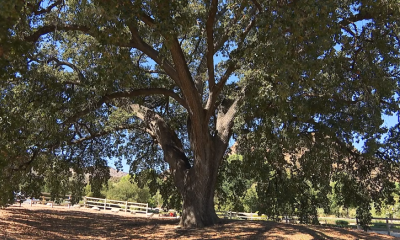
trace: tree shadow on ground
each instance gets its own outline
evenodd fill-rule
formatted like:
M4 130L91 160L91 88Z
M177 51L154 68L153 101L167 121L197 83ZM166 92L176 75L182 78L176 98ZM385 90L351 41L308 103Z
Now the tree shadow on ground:
M337 239L369 239L373 240L384 239L395 239L388 236L378 235L373 235L362 232L348 230L340 228L325 228L321 226L300 225L292 224L286 224L274 222L258 221L225 220L224 220L222 220L220 224L202 229L180 229L176 230L174 235L171 236L174 238L185 238L192 237L198 239L279 239L326 239L330 240Z
M285 224L275 222L257 221L223 220L217 225L200 229L185 229L177 228L179 220L175 219L164 219L135 217L127 213L111 214L104 212L93 212L88 210L58 209L18 208L14 207L6 210L0 210L0 240L29 239L279 239L369 239L373 240L384 239L395 239L388 236L367 233L338 228L327 228L320 226Z
M22 235L37 237L45 237L43 239L72 239L89 237L92 238L101 238L103 237L117 239L130 239L134 236L126 234L131 229L135 229L138 233L143 232L152 232L160 225L168 225L175 226L178 222L178 220L153 219L133 217L124 216L82 211L71 210L67 211L41 210L13 209L4 211L12 212L5 221L0 220L0 226L9 229L13 232L21 231ZM13 239L10 233L7 239Z

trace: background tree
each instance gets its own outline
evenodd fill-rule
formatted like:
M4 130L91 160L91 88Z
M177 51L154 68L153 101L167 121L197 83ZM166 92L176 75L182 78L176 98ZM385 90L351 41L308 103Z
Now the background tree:
M137 202L146 203L150 202L150 195L148 187L142 189L138 188L137 184L133 183L131 175L127 175L115 181L109 179L107 187L102 191L106 198L124 201Z
M399 3L395 1L332 1L323 3L312 1L167 1L163 0L147 1L81 1L41 0L2 3L1 22L9 22L0 28L0 65L1 145L2 149L0 183L12 182L13 186L5 188L6 196L22 181L28 178L25 173L35 171L30 175L39 177L59 157L78 173L89 172L93 188L107 181L106 165L109 158L128 159L135 173L151 168L160 174L167 170L183 201L181 224L188 227L214 224L218 220L214 208L214 192L218 170L232 135L239 143L239 151L248 169L253 168L258 181L265 180L263 166L283 172L289 165L294 175L310 183L317 192L329 185L329 173L344 170L366 185L380 186L370 190L385 187L385 179L398 176L397 144L398 124L389 129L382 125L382 114L398 114L399 46ZM354 151L354 139L366 142L363 152ZM290 160L283 158L285 153L295 156ZM296 157L295 153L304 149L305 153ZM381 140L385 133L389 138ZM41 158L45 154L53 157Z

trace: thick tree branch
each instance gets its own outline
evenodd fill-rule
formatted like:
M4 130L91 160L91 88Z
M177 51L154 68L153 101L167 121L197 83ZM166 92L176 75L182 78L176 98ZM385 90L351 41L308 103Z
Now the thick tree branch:
M218 98L218 96L222 90L226 83L226 82L235 70L239 69L238 68L235 64L231 64L225 72L224 76L222 77L214 89L213 88L210 92L206 105L205 109L208 111L207 114L206 119L208 120L212 115L215 109L215 104ZM252 28L254 28L256 20L256 8L255 8L251 10L250 15L253 16L252 19L241 34L240 37L240 41L238 45L238 50L241 50L243 47L243 43L245 39L249 33ZM217 49L223 46L224 42L222 43L221 41L222 45L220 46L217 45ZM225 40L227 40L229 35L226 35L227 39Z
M128 24L128 28L129 28L132 35L132 38L131 43L133 44L130 46L139 50L148 56L159 65L163 68L166 73L177 83L179 83L179 78L177 74L177 73L172 65L169 61L164 59L162 61L159 57L159 52L157 51L145 42L144 42L140 36L137 27L132 24Z
M216 123L216 133L213 139L214 144L215 154L218 156L223 156L227 147L229 143L229 139L231 138L232 134L232 128L234 124L234 118L237 112L239 103L243 98L243 96L238 96L233 102L230 106L223 106L228 108L227 112L222 111L222 110L218 112Z
M238 69L234 64L231 64L227 69L222 77L218 83L217 83L212 92L210 92L209 97L207 101L205 109L207 110L207 114L206 119L210 119L214 112L216 107L216 104L215 104L217 100L219 95L221 92L227 81L234 71Z
M103 104L108 102L114 99L123 98L127 98L146 95L147 96L152 95L156 95L158 94L171 97L174 99L184 107L187 108L186 103L183 99L179 97L179 95L172 91L167 89L159 88L151 88L149 89L137 89L129 91L111 93L106 95L102 97L93 105L81 111L76 113L65 121L63 124L67 124L71 123L75 121L79 118L102 106Z
M135 48L143 52L163 68L164 70L173 80L178 81L178 76L175 70L169 61L159 59L159 53L149 45L142 40L139 35L137 29L130 25L130 29L132 34L132 41L128 44L121 44L118 46L125 47L130 47ZM31 35L25 37L25 40L29 42L36 42L42 36L49 33L53 32L57 30L64 31L79 31L90 34L92 37L97 38L94 35L89 33L90 28L85 26L75 25L66 25L62 26L48 25L39 28ZM55 59L51 59L55 61Z
M214 62L213 55L214 57L214 23L218 6L218 0L212 0L211 7L210 5L209 15L206 23L207 43L207 51L206 55L207 61L208 76L209 88L211 92L213 88L215 83Z
M179 76L181 89L186 100L187 101L189 118L191 121L191 126L188 130L189 134L191 135L192 149L195 155L202 159L206 158L206 151L204 151L204 147L209 141L209 131L208 122L205 118L205 112L203 108L202 101L191 75L182 50L179 45L179 43L175 37L171 39L167 39L167 42L170 42L170 48L173 59Z
M360 21L364 20L368 20L373 19L373 17L370 13L366 12L361 12L355 15L349 16L351 17L346 18L339 22L339 25L344 26Z
M218 114L216 129L221 136L225 136L224 139L229 141L228 136L230 130L233 125L233 120L235 116L238 109L238 107L237 109L239 103L242 99L242 97L237 97L229 107L225 114L221 110Z
M207 54L204 54L196 71L196 74L194 78L195 84L197 89L200 96L203 94L203 89L204 83L203 85L203 80L200 74L204 72L206 68ZM195 45L194 49L190 55L195 56L199 51L203 53L203 49L199 50L199 47L202 40L206 32L202 27L198 21L198 26L200 27L198 39ZM224 8L216 14L215 22L217 22L220 18L224 16L228 9L225 5ZM193 61L194 56L191 60L190 58L189 64L191 64ZM214 55L216 51L214 49Z
M16 168L12 168L12 171L18 171L27 169L35 160L39 154L39 150L37 149L32 149L32 154L29 160L30 161L25 162L21 164Z
M32 34L24 37L25 41L30 42L37 42L40 37L49 33L53 32L57 30L66 31L81 31L87 33L91 29L85 26L84 26L72 24L73 25L62 25L58 26L54 25L49 25L43 26L39 28Z
M221 49L229 38L232 32L232 26L236 24L239 20L241 15L242 14L245 7L245 4L242 3L235 16L232 20L229 25L231 27L226 28L224 34L216 39L214 39L218 42L214 43L214 50L213 54ZM196 79L201 77L199 76L204 73L206 69L206 65L208 55L206 53L201 60L199 65L196 71ZM199 81L201 80L197 80L195 81Z
M170 39L166 40L170 42L170 44L171 53L174 63L179 79L178 85L180 86L187 102L187 106L190 114L195 114L195 117L203 119L203 108L199 97L193 80L190 72L183 52L176 37L170 36Z
M156 24L154 20L149 16L143 12L141 12L140 17L141 20L150 27L153 28L157 27L156 26Z
M183 193L184 189L184 184L187 172L187 170L191 168L189 161L184 152L182 143L179 139L175 132L167 125L163 118L154 112L152 110L138 104L131 104L130 107L137 117L141 119L151 134L157 141L162 149L164 153L164 157L165 161L169 164L171 172L174 177L175 183L181 193Z

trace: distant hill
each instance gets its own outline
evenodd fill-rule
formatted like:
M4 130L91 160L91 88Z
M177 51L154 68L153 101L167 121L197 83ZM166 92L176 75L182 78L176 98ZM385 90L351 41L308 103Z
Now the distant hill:
M129 174L121 171L117 171L119 170L110 167L109 170L110 168L110 176L113 178L120 178L125 176Z

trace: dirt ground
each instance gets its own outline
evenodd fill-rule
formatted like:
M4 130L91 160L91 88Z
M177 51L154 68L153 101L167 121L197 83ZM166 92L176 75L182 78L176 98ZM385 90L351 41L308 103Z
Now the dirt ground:
M87 209L69 209L65 207L53 207L38 205L34 206L24 205L22 207L12 206L0 211L0 240L25 239L114 239L280 239L294 239L298 240L319 239L364 239L368 240L389 239L400 239L384 235L353 230L347 230L340 228L326 228L322 226L296 225L262 221L246 221L230 220L214 226L201 229L181 229L177 227L178 219L162 219L155 216L151 218L136 217L128 213L112 213L105 211L98 212Z

